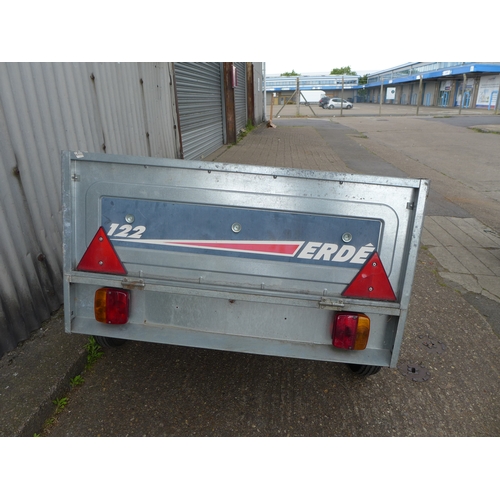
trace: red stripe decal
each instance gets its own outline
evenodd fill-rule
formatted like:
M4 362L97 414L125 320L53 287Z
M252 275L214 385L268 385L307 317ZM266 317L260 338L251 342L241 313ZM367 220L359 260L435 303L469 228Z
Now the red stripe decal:
M198 247L216 249L252 252L271 253L293 256L301 245L297 244L269 243L241 243L233 242L229 243L207 242L202 242L176 241L175 244L178 245Z
M165 246L175 246L197 248L241 252L266 254L270 255L293 256L297 253L304 243L304 241L238 241L224 240L220 241L214 240L172 240L150 239L137 239L132 243L151 244ZM128 239L113 238L113 241L132 241Z

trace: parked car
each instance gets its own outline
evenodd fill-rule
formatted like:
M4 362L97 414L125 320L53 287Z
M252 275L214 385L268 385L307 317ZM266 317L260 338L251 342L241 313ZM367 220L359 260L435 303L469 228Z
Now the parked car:
M323 105L324 108L332 109L341 107L341 102L342 100L339 98L331 98L328 103ZM343 100L342 107L342 108L346 108L349 109L353 107L352 103L346 100Z
M324 108L325 105L329 103L330 99L330 97L326 96L322 97L321 98L319 101L319 106L323 108Z

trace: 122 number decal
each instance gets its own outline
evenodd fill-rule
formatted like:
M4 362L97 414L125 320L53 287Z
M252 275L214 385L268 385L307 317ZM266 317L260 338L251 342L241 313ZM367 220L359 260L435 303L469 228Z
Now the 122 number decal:
M141 225L133 227L132 225L128 224L121 225L116 223L112 223L109 230L107 234L109 236L113 236L116 238L129 238L140 239L145 231L147 227ZM118 228L119 232L115 234Z

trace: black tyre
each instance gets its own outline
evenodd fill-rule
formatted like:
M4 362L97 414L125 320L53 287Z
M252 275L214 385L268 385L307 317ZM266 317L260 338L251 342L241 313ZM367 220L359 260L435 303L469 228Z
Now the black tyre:
M335 106L332 105L328 106L328 109L334 109L334 107Z
M121 339L109 337L98 336L94 336L95 339L98 344L102 347L108 348L111 347L117 347L123 345L126 341L126 339Z
M381 366L364 365L348 364L348 368L349 367L351 371L360 376L369 376L373 375L377 373L381 370Z

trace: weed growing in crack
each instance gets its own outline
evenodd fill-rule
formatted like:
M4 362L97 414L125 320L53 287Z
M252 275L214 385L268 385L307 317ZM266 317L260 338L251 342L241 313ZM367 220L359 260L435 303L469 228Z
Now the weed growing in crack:
M88 368L104 354L104 352L101 347L97 342L94 337L91 336L86 346L87 352L87 363L86 368Z
M83 384L84 383L84 379L81 375L77 375L71 379L70 380L70 384L71 388L73 388Z
M56 406L56 414L62 411L68 403L69 401L68 397L63 397L61 398L56 398L53 402Z

